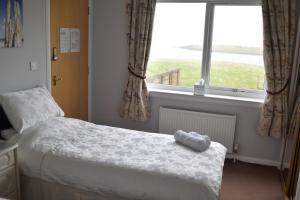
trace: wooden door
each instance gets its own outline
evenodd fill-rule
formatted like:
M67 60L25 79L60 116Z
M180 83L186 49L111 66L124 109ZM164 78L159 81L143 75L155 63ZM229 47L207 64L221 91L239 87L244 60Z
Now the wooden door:
M51 0L51 29L52 65L52 94L54 98L64 111L67 117L76 118L86 120L88 119L88 14L88 0ZM72 50L73 51L61 51L61 47L67 46L60 44L61 38L60 32L62 28L66 30L80 30L80 52ZM53 58L57 55L57 59Z

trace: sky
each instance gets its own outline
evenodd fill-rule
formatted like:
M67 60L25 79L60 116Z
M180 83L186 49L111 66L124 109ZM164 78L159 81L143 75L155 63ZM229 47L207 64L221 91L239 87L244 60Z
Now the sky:
M205 14L205 3L157 3L154 26L152 45L156 48L161 48L174 46L197 45L202 46L204 34ZM213 45L234 45L252 47L262 47L263 41L262 16L260 6L216 6L215 9L214 30L213 35Z

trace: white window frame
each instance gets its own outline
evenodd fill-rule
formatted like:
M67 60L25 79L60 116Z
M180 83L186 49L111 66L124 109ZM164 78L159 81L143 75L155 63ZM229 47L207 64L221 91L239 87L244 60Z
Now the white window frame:
M217 87L209 86L210 71L211 63L211 55L213 34L214 14L215 6L261 6L261 0L157 0L157 3L206 3L206 13L205 20L203 49L202 62L202 70L201 72L202 76L201 78L205 80L206 88L206 94L220 95L238 97L242 97L259 99L263 99L266 95L266 91L253 90L249 89L241 89L225 87ZM193 87L174 86L170 85L156 84L148 83L149 90L154 89L175 91L184 92L193 92Z

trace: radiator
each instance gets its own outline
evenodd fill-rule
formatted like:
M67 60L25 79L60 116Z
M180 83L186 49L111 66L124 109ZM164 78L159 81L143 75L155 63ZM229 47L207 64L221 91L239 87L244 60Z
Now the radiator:
M234 144L235 133L236 115L230 115L216 114L200 112L173 109L161 107L159 117L159 132L161 133L172 134L178 130L183 130L189 132L194 131L208 135L212 141L218 142L222 144L228 149L228 153L232 153Z

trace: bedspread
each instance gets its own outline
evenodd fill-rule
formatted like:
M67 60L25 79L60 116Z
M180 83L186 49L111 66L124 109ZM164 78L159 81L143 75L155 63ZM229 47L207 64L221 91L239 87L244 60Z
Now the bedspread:
M213 142L207 151L200 153L191 150L176 143L171 135L144 132L98 125L75 119L57 117L40 123L26 130L21 137L19 144L19 151L21 172L29 176L40 178L44 180L69 185L96 192L101 190L113 192L117 194L136 199L169 200L218 200L226 149L223 145Z

